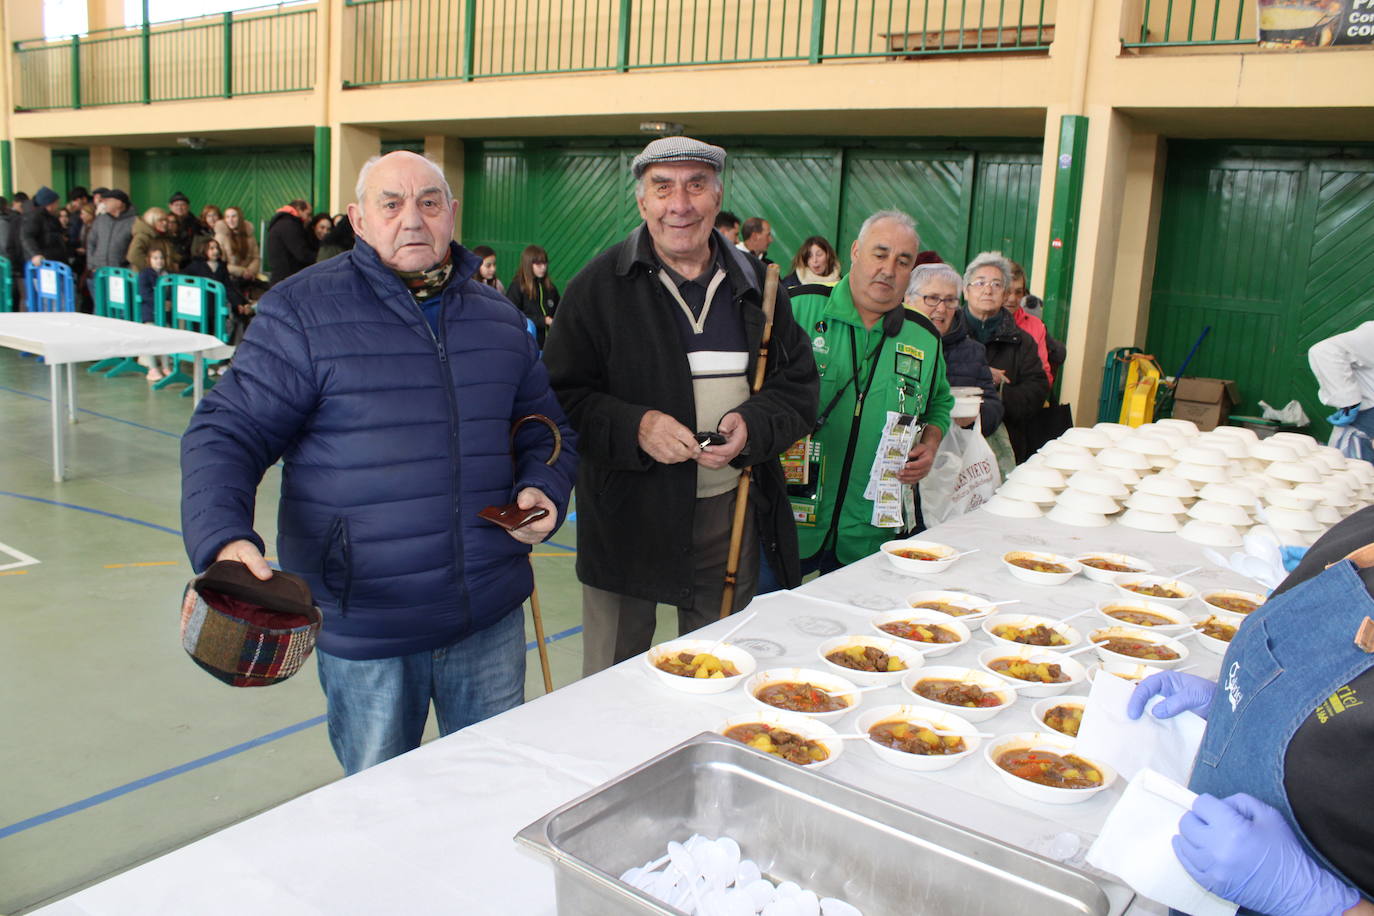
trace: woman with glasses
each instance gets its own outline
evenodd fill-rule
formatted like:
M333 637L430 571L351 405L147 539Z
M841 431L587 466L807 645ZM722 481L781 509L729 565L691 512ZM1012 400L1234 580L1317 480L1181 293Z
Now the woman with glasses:
M533 322L538 345L543 348L548 327L552 324L559 299L559 291L548 276L548 254L541 246L529 245L522 252L518 271L506 290L506 296Z
M976 386L983 390L983 399L979 417L981 433L986 437L992 436L1002 421L1004 407L989 366L985 345L971 338L960 304L963 282L957 271L944 263L928 263L917 266L913 271L905 299L905 305L927 316L940 332L946 361L946 375L951 388ZM972 427L974 417L951 420L964 427Z
M1004 405L1005 443L999 433L989 439L1005 475L1008 464L1019 464L1029 456L1026 429L1050 394L1050 385L1034 339L1017 325L1014 317L1004 306L1005 292L1011 281L1010 262L999 252L981 252L970 262L964 273L966 307L963 312L970 336L985 346L989 365ZM1012 455L1005 454L1008 445Z

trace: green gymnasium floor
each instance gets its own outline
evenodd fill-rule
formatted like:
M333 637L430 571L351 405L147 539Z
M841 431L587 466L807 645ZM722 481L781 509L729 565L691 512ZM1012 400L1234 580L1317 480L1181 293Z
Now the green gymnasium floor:
M47 367L9 350L0 350L0 622L0 708L5 734L0 755L0 912L14 916L341 777L321 719L325 708L312 663L292 680L269 688L235 689L215 681L186 657L179 644L179 601L190 572L180 539L178 440L192 409L176 387L154 393L139 375L108 379L78 370L78 423L67 426L67 481L52 482ZM581 670L580 591L574 572L576 525L570 522L533 554L555 686L575 680ZM259 489L258 523L272 556L280 469L272 469ZM527 697L544 690L527 610ZM668 608L659 608L659 639L677 635Z

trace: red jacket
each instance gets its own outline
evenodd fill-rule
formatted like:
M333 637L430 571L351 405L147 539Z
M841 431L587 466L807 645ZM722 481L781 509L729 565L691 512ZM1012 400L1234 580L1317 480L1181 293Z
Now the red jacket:
M1034 339L1038 355L1050 384L1054 383L1054 373L1050 364L1046 342L1047 332L1042 320L1030 314L1022 307L1011 310L1018 327L1026 332Z

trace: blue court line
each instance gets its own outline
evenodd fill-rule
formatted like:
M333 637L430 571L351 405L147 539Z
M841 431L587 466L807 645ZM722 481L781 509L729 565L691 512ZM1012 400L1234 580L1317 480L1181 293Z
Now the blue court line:
M10 836L86 809L129 793L199 768L325 722L326 716L320 715L198 759L125 784L78 801L20 821L0 829L0 840Z
M79 407L78 412L121 423L177 439L181 439L181 434L171 432L114 416ZM50 403L51 399L47 397L5 386L0 386L0 391L5 391Z
M581 633L583 629L582 625L576 625L559 633L549 636L545 636L545 643L550 644ZM526 652L534 651L537 647L537 640L526 643Z
M180 530L150 522L93 508L40 497L0 490L0 496L6 496L85 512L126 522L150 528L180 537L182 533Z

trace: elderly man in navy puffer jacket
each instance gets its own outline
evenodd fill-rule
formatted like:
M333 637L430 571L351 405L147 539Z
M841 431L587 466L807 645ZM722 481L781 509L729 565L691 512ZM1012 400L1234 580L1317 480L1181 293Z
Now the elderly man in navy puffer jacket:
M182 443L184 539L197 572L219 559L239 559L264 580L272 575L253 525L254 492L265 470L284 460L277 538L281 567L304 576L325 616L316 656L327 703L330 741L349 775L418 746L432 700L444 735L523 701L525 645L522 604L531 592L530 545L549 537L564 518L575 475L574 439L520 314L496 291L472 280L481 260L451 241L457 206L439 168L411 152L395 152L365 164L349 215L359 238L354 250L296 274L264 296L231 370L196 410ZM547 517L510 532L477 517L481 508L511 503L548 509ZM515 420L535 412L551 418L562 430L563 454L551 467L552 434L538 423L522 426L512 449L509 437Z

